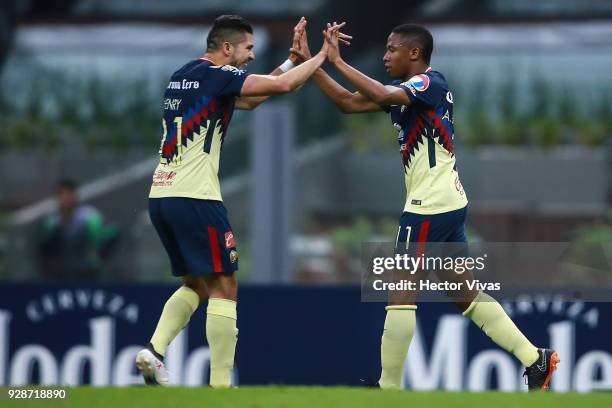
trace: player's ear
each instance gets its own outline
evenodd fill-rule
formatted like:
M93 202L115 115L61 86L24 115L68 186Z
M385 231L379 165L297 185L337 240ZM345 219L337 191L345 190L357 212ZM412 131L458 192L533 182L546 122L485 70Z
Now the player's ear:
M409 50L409 56L412 61L416 61L416 60L420 59L422 52L423 51L419 48L415 47Z
M229 41L228 43L227 41L223 43L222 48L224 55L228 56L232 55L233 51L233 46Z

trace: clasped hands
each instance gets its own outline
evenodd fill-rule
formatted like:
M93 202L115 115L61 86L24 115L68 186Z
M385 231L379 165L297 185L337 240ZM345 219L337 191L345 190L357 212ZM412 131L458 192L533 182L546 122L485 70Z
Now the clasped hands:
M340 31L346 24L345 22L339 23L335 22L332 24L327 22L327 28L322 31L324 39L320 52L325 54L327 59L330 63L335 64L341 60L339 44L349 46L353 37ZM294 33L289 59L296 65L301 63L311 58L312 56L309 48L306 29L307 21L303 16L294 28Z

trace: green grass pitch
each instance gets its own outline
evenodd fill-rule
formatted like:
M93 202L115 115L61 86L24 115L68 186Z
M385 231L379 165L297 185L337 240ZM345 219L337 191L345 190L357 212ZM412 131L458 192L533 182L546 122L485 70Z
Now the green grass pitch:
M545 393L503 393L491 392L479 393L457 392L383 392L379 390L341 387L247 387L225 390L216 390L204 387L200 388L159 387L105 388L79 387L67 388L67 400L12 401L7 398L8 388L1 387L0 407L48 407L105 408L140 407L147 408L162 407L183 408L235 408L239 407L258 408L360 408L397 407L414 408L453 407L527 408L532 407L545 408L612 407L612 393L569 394Z

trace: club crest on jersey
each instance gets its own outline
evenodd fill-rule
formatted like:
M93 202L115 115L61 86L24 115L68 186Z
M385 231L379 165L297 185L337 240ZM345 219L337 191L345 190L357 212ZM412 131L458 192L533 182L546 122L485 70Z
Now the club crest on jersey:
M410 85L415 89L420 92L422 92L426 90L429 86L430 80L428 76L423 74L419 74L414 76L408 80L409 85Z

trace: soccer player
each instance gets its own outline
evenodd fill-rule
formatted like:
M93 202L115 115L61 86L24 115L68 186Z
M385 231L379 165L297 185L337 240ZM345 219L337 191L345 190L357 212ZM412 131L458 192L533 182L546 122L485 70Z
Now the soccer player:
M138 352L135 363L146 384L168 384L168 374L164 364L164 355L169 344L186 325L201 302L208 299L206 326L206 336L210 349L210 385L214 387L230 387L238 332L236 325L237 283L234 274L238 267L238 254L234 237L221 196L218 172L221 150L234 109L253 109L271 95L288 93L301 86L325 60L329 42L324 40L321 50L316 56L296 67L289 59L269 75L249 75L242 68L256 57L253 52L253 28L244 18L234 15L224 15L216 18L207 38L207 50L204 56L187 63L172 75L164 95L163 134L159 151L160 162L154 173L149 199L149 211L152 222L170 259L173 276L182 277L183 284L165 303L160 319L147 347ZM294 30L294 47L306 20L302 18ZM338 30L342 24L327 29L331 31Z
M417 247L430 243L466 243L464 228L468 202L457 171L453 146L453 96L443 75L430 67L430 60L433 49L433 37L426 28L411 24L404 24L394 28L388 37L383 62L388 73L394 79L390 85L385 85L365 75L345 62L340 55L338 43L351 44L339 31L325 33L330 42L327 59L358 91L350 92L336 82L320 68L313 77L324 94L345 113L386 111L390 114L393 126L398 132L399 149L403 163L407 195L404 211L400 218L396 248L407 248L409 243L417 243ZM551 377L560 358L553 350L536 348L518 329L497 301L483 292L467 292L467 298L453 299L463 312L497 344L514 355L524 365L529 390L548 389ZM403 367L416 324L415 314L417 308L414 295L391 294L381 342L381 358L382 372L378 384L382 389L400 389ZM305 29L300 39L300 60L309 60L308 46Z

